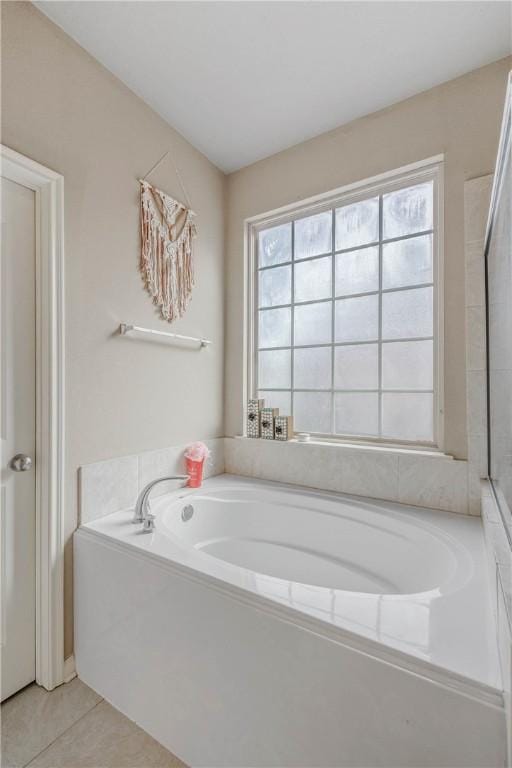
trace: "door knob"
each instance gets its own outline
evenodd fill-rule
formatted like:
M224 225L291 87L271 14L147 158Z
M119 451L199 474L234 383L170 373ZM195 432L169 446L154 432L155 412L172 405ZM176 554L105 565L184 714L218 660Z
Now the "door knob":
M24 454L16 454L11 460L9 465L11 469L17 472L24 472L30 470L32 467L33 462L31 457Z

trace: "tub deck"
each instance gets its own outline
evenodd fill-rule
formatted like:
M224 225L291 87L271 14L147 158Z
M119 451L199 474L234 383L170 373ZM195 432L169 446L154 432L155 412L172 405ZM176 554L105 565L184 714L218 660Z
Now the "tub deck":
M149 535L140 534L140 527L131 523L132 511L121 511L82 526L77 536L98 537L118 546L139 552L164 567L275 615L287 621L368 654L468 692L496 705L503 702L491 589L489 582L481 519L340 494L325 493L269 482L224 475L206 480L201 489L182 489L153 499L152 510L156 515L156 531ZM384 588L380 591L354 591L307 583L307 567L302 581L285 579L230 563L193 546L175 534L169 520L180 515L186 498L193 504L194 497L222 499L222 493L242 494L256 491L277 504L297 502L303 508L322 504L324 509L340 510L340 514L367 520L369 514L391 520L396 529L402 521L439 538L450 551L456 566L449 575L443 574L438 583L430 583L427 589L405 592ZM413 572L402 576L405 584L409 578L414 586ZM414 570L414 563L406 562L404 568Z

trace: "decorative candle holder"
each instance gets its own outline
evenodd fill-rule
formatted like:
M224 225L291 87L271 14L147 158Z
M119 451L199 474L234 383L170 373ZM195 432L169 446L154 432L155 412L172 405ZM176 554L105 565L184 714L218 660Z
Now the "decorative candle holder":
M281 416L277 415L274 420L274 439L278 441L287 441L293 438L293 418L290 416Z
M260 413L264 406L264 399L248 399L247 416L247 436L251 438L260 438Z
M262 439L267 439L274 440L274 420L279 414L279 409L267 407L268 408L262 408L260 414L260 431Z

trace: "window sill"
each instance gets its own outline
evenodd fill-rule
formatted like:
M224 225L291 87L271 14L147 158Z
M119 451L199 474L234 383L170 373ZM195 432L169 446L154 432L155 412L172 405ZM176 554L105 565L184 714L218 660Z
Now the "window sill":
M438 449L418 448L407 445L385 445L337 440L333 440L317 438L313 438L306 442L302 442L294 438L288 441L270 440L259 438L250 438L244 435L233 435L233 439L255 442L278 444L294 444L303 446L314 445L332 448L336 450L344 449L376 452L382 454L396 454L414 456L419 456L449 460L455 460L452 455L444 453Z

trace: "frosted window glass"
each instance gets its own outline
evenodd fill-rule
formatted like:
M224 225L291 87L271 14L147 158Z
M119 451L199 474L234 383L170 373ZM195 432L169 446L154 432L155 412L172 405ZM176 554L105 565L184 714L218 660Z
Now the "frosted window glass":
M420 337L433 335L433 296L432 287L401 291L382 294L382 334L385 339Z
M295 276L294 281L295 301L299 302L304 301L312 301L331 297L331 280L332 266L331 257L327 257L303 262L295 265Z
M328 211L295 221L294 259L299 259L322 254L331 251L332 226L332 211Z
M295 429L326 435L333 434L425 443L433 443L436 370L434 356L436 323L434 290L435 270L434 258L436 181L425 176L400 182L407 187L386 185L385 191L374 188L369 199L347 198L329 210L318 208L299 214L300 218L261 230L256 237L257 264L255 336L258 395L270 406L294 417Z
M259 315L259 323L258 344L259 348L270 347L290 346L291 341L291 310L288 308L278 308L280 309L260 310Z
M410 394L384 393L382 397L382 432L384 437L414 441L433 442L433 396L429 394L414 393Z
M295 345L306 345L327 343L331 343L332 302L322 302L313 304L296 306L294 312L294 341Z
M339 389L378 389L378 344L366 344L364 345L350 345L335 348L335 367L334 388Z
M340 434L363 435L374 436L378 435L378 393L337 393L335 396L335 426L336 432Z
M433 341L414 341L412 342L405 342L387 343L382 345L382 385L384 389L433 389Z
M383 195L383 235L385 239L403 236L432 228L433 216L433 185L431 181L405 188Z
M291 384L291 354L290 350L277 350L273 351L262 351L258 353L258 369L259 367L258 380L259 386L263 388L274 388L283 389L290 388Z
M335 275L336 295L340 296L379 290L379 251L377 246L342 254L336 254L336 270Z
M262 307L289 304L291 303L291 265L284 267L277 267L259 272L259 306Z
M374 340L378 338L378 295L367 296L345 299L336 301L336 316L335 320L336 334L336 341L341 342Z
M287 416L291 415L291 393L289 392L270 391L266 390L259 390L257 397L265 400L265 407L278 408L281 415Z
M388 289L423 283L433 282L432 261L432 235L427 235L389 243L383 245L383 288Z
M331 420L331 402L332 398L330 393L304 392L294 392L294 430L298 431L326 433L331 433L332 429Z
M332 347L317 347L319 348L296 349L294 353L294 387L298 389L331 389L331 381Z
M336 250L340 250L352 248L375 242L379 239L379 199L376 197L371 199L358 202L336 209L335 215L336 237Z
M261 231L258 236L258 258L260 267L283 263L291 260L291 222Z

